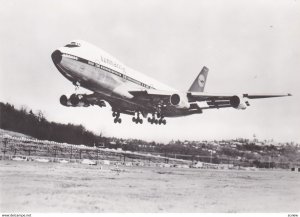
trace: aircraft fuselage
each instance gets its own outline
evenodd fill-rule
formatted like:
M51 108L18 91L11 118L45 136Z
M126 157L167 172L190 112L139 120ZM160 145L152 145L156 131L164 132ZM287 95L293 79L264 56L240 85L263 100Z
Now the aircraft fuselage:
M152 114L152 118L148 117L148 122L158 124L166 124L164 117L176 117L202 113L203 109L215 109L232 107L236 109L243 110L251 104L245 98L252 99L289 96L292 94L213 94L203 93L207 78L208 68L203 67L187 92L180 92L161 83L143 74L128 67L109 54L95 46L83 41L76 40L56 50L52 54L52 59L56 67L64 77L71 81L74 85L83 87L93 92L93 94L72 94L69 99L65 94L61 96L60 101L62 105L75 107L84 106L97 105L101 107L105 106L107 101L112 108L115 123L121 123L120 114L136 115L132 120L136 123L142 123L141 115L145 118L148 114Z
M148 113L152 113L156 111L156 109L150 101L143 102L133 97L129 92L129 90L161 90L173 92L176 90L163 84L128 67L104 51L86 42L79 41L75 41L70 44L55 50L52 54L52 58L55 65L62 75L72 82L75 85L83 87L96 93L111 105L113 110L123 110L134 113L136 111L142 110ZM169 108L162 108L165 117L172 117L192 114L187 111Z

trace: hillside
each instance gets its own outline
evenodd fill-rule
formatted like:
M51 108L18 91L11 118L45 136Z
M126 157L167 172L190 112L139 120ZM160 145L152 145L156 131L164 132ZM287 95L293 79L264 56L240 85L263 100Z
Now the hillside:
M264 141L251 141L247 139L236 139L215 141L171 141L166 144L145 141L137 139L127 139L106 137L102 135L98 136L87 130L82 125L62 124L48 121L41 112L34 113L26 108L17 109L12 105L7 103L5 104L0 102L0 134L6 134L19 137L32 137L41 140L45 140L78 145L95 146L99 146L107 148L120 149L127 151L135 151L145 153L151 153L166 157L188 160L214 163L235 162L240 165L271 168L276 167L287 168L291 165L300 165L300 145L293 143L280 143Z
M1 129L0 130L0 136L8 135L12 137L21 137L31 139L35 138L24 134L12 131Z
M13 105L6 103L0 103L0 128L6 130L17 132L23 134L39 139L60 142L65 142L75 144L83 144L91 146L98 142L99 137L87 130L81 125L66 124L62 124L54 122L50 122L46 119L41 111L38 111L36 114L24 107L20 109L16 109Z

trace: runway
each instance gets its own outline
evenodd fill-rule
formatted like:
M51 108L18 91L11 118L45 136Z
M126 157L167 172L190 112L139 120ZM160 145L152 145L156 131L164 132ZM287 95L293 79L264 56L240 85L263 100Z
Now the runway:
M118 171L111 170L115 166L101 165L92 166L90 165L31 162L2 161L0 163L0 190L1 195L0 208L1 212L24 212L28 213L35 212L234 212L299 212L300 196L300 174L287 171L262 171L210 170L175 168L141 167L128 167L120 166Z

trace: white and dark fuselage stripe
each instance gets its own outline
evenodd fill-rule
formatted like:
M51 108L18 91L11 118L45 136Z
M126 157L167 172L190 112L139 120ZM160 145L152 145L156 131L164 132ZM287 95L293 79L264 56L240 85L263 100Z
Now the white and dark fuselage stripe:
M65 53L62 53L63 56L74 60L82 63L87 64L94 67L99 68L107 72L120 77L126 80L148 89L155 89L155 88L142 82L135 79L131 77L126 75L126 74L119 72L108 67L92 61L76 56Z

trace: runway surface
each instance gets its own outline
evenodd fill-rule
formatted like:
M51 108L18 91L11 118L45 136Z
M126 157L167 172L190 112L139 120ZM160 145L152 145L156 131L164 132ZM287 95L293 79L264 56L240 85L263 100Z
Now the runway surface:
M0 161L0 212L24 212L28 213L35 212L285 212L292 213L300 211L300 173L295 173L288 171L245 171L231 170L225 171L213 170L167 168L135 167L119 167L121 172L113 171L114 166L94 166L78 164L69 164L30 162Z

